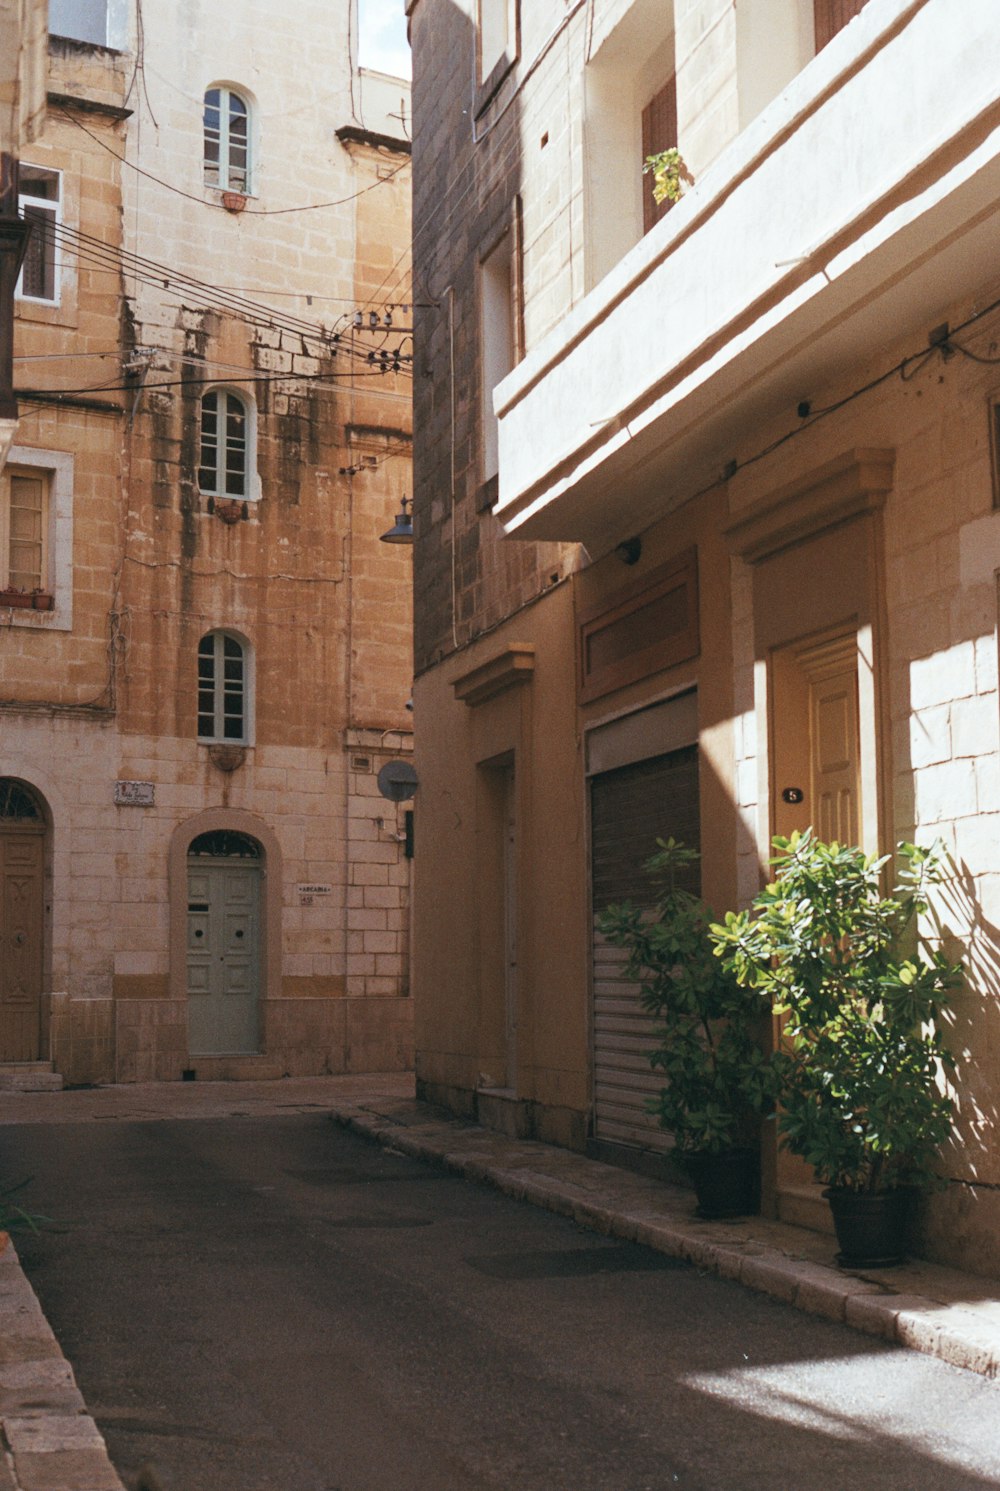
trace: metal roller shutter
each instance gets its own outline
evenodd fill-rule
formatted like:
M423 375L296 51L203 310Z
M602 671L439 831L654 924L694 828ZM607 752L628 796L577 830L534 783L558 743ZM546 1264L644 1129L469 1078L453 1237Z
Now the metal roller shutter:
M642 1009L638 986L623 979L625 951L609 945L597 932L596 919L607 905L627 900L643 905L652 905L649 881L641 868L656 848L656 839L673 837L692 848L700 848L697 746L692 746L591 778L592 861L594 932L593 950L595 1139L662 1152L672 1144L645 1109L645 1100L658 1094L663 1078L649 1067L648 1054L655 1044L652 1018ZM701 878L695 865L685 887L699 894Z

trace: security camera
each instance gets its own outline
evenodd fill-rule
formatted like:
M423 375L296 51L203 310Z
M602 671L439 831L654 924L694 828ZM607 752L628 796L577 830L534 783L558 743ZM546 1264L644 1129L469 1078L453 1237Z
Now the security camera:
M407 711L412 712L414 708L413 699L409 698L405 703L405 707Z

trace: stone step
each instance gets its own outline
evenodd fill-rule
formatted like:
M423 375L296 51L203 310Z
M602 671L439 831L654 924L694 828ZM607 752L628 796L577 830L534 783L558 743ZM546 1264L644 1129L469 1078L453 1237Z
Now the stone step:
M63 1086L63 1077L53 1069L53 1062L0 1063L0 1091L61 1091Z
M800 1185L780 1185L777 1192L777 1217L781 1222L807 1228L812 1231L833 1234L834 1228L829 1204L822 1194L822 1188L817 1184Z

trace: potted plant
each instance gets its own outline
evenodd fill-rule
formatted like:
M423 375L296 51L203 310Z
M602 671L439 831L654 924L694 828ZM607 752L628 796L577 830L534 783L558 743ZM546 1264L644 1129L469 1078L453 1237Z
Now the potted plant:
M653 178L653 198L657 205L667 202L674 203L680 199L686 185L694 185L694 179L676 146L646 157L643 166L643 174L651 174Z
M759 1208L759 1116L770 1103L773 1081L771 1065L759 1042L761 1019L768 1006L757 988L742 984L714 954L709 934L711 912L699 898L678 883L700 856L672 839L664 840L645 866L657 889L653 912L630 903L608 907L599 920L599 929L611 943L628 950L625 977L639 982L643 1007L656 1018L658 1046L648 1055L651 1065L666 1076L666 1085L648 1107L675 1140L674 1154L695 1187L701 1216L714 1217L745 1214Z
M938 951L920 951L916 945L914 919L927 908L926 888L943 877L936 854L907 843L899 845L901 864L895 886L885 894L882 877L891 857L869 857L857 848L818 841L810 831L775 840L777 875L748 909L711 928L722 966L744 987L767 995L784 1022L781 1049L775 1056L781 1084L778 1130L787 1149L805 1159L826 1186L844 1265L878 1266L898 1261L904 1254L912 1200L917 1190L935 1184L935 1160L951 1129L951 1105L942 1078L954 1065L938 1027L939 1014L961 972Z
M9 586L0 590L0 607L19 608L33 608L32 593L16 587Z

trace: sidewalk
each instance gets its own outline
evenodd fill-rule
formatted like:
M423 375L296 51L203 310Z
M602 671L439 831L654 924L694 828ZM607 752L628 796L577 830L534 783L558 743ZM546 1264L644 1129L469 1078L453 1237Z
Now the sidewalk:
M643 1244L808 1311L926 1353L991 1379L1000 1378L1000 1282L920 1262L870 1273L839 1270L834 1263L831 1237L759 1218L709 1223L694 1217L692 1193L538 1142L513 1140L414 1101L412 1076L384 1074L262 1082L138 1085L46 1093L0 1093L0 1123L152 1122L315 1112L329 1115L346 1128L408 1156L438 1164L610 1236ZM0 1255L0 1491L124 1491L66 1361L10 1244Z
M22 1270L12 1241L0 1256L0 1491L123 1491L122 1483L109 1461L104 1442L79 1393L71 1370Z
M1000 1282L920 1261L868 1272L839 1269L834 1260L834 1238L763 1218L705 1222L695 1217L693 1193L543 1143L512 1140L409 1099L375 1096L335 1105L334 1116L343 1126L404 1154L443 1165L471 1179L488 1182L511 1196L543 1207L607 1235L648 1246L802 1309L925 1353L993 1380L1000 1377Z

